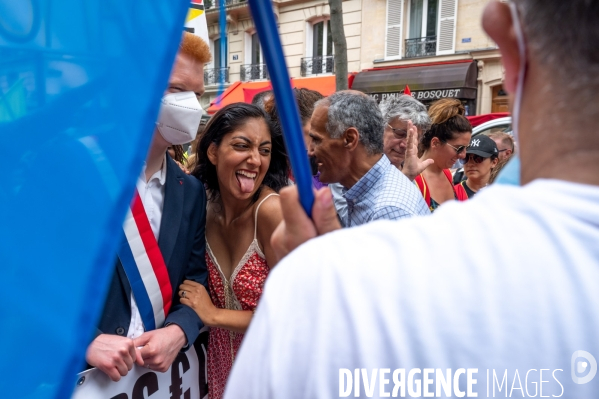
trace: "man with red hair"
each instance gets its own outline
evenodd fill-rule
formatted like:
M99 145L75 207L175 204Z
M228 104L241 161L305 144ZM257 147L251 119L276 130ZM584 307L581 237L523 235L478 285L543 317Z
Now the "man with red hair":
M120 252L115 267L115 271L95 338L88 347L86 359L89 364L105 372L112 380L117 381L131 370L134 362L162 373L169 368L179 352L188 348L196 339L203 324L193 309L179 303L178 287L186 278L204 284L207 276L205 261L205 219L206 195L202 183L193 177L186 175L166 152L169 146L191 141L195 136L201 115L201 108L198 101L204 92L203 70L204 64L210 61L209 46L200 38L185 31L165 92L160 114L143 170L137 182L137 190L170 280L171 304L160 324L150 331L140 313L140 297L136 297L125 262ZM164 117L178 125L177 130L165 128ZM188 108L189 112L184 119L176 113L178 108ZM176 107L176 103L182 98L186 103L187 107ZM168 96L180 92L180 96ZM173 102L175 107L168 107Z

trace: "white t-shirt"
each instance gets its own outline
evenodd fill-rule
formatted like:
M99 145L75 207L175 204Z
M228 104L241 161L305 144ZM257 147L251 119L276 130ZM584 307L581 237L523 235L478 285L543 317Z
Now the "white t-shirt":
M534 395L546 397L582 398L599 397L599 376L585 384L575 384L571 375L572 364L579 369L575 376L582 377L596 370L596 362L575 351L586 351L599 358L599 187L540 179L524 187L492 186L468 202L444 204L433 216L397 221L382 221L332 233L306 243L284 259L270 274L259 306L234 365L225 397L231 399L370 397L401 396L402 368L405 397L416 396L439 392L445 398L444 381L449 380L451 398L462 392L468 397L467 387L479 397L530 397ZM442 373L451 368L449 376L441 378L436 369Z

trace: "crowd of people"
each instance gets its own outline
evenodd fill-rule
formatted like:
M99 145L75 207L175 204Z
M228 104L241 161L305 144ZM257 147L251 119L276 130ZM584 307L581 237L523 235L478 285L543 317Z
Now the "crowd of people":
M221 108L206 124L188 132L189 141L174 140L157 128L137 187L154 236L168 270L172 291L172 304L162 326L148 330L119 257L98 331L87 351L87 362L117 380L137 364L158 371L166 371L179 351L187 351L204 325L210 327L207 365L209 396L221 398L249 327L254 326L228 391L228 398L318 397L338 381L333 371L345 361L348 369L376 366L365 352L363 328L381 340L371 348L373 358L400 361L399 355L406 355L407 363L433 358L403 347L389 332L403 330L407 337L424 336L427 328L442 330L428 316L436 314L453 329L450 318L424 297L426 292L441 303L446 299L458 308L463 299L475 307L481 298L458 291L449 294L439 285L457 275L465 276L486 261L475 262L472 253L449 253L447 240L456 228L467 228L471 239L497 229L491 224L477 225L500 199L515 201L509 188L490 188L502 168L521 148L510 131L474 135L461 101L441 98L428 108L407 94L388 98L379 104L364 93L348 90L325 97L313 90L294 89L316 192L313 219L309 219L299 207L274 96L268 90L256 96L252 104L236 103ZM208 46L200 38L185 33L165 95L189 91L200 97L204 90L199 74L210 57ZM486 23L488 32L502 48L509 49L507 79L515 89L518 76L517 42ZM492 4L494 15L485 17L510 26L516 25L509 4ZM494 265L513 264L507 273L521 262L491 249L494 241L487 239L485 245ZM530 149L522 154L525 182L532 181ZM309 239L336 230L343 230L304 245L286 258L287 254ZM411 294L413 310L404 318L401 306ZM301 378L308 382L307 396L291 394L300 389ZM271 272L283 257L284 269L272 280ZM430 326L405 318L425 314ZM465 331L476 324L465 313L462 319ZM310 364L323 366L313 376L306 370ZM458 203L476 197L471 207L458 207ZM525 12L525 17L538 22L544 17ZM267 281L266 304L258 307ZM518 220L519 214L506 212L505 219ZM292 377L294 360L300 369L298 377ZM526 10L537 0L521 0ZM442 365L453 365L449 351ZM370 222L409 219L395 224ZM530 34L531 48L535 49L535 34ZM563 263L552 262L554 272ZM319 353L310 358L310 346ZM191 143L188 154L181 145ZM518 247L525 255L533 250ZM528 62L536 65L534 52ZM459 224L470 217L470 225ZM463 280L476 284L471 276ZM446 337L433 338L445 343Z
M138 183L138 190L151 194L141 196L157 239L160 244L160 201L165 209L167 198L159 198L172 164L176 164L187 180L194 179L204 187L196 196L205 200L197 202L194 213L202 213L201 228L189 233L195 239L190 256L198 270L192 279L188 265L177 271L174 302L194 310L195 314L192 328L198 330L202 325L211 327L208 349L208 384L211 399L222 397L228 376L257 306L269 273L278 260L271 244L271 236L283 218L278 192L285 186L293 185L293 176L287 156L275 99L270 90L257 94L252 104L236 103L225 106L212 116L207 124L199 126L196 138L190 143L170 143L159 131L155 136L151 149L158 171L145 169ZM326 97L314 90L293 89L298 106L315 189L330 190L335 207L337 226L350 228L381 219L393 220L428 215L448 200L466 200L490 182L491 172L497 166L499 153L494 140L483 135L470 141L472 129L459 100L441 99L428 109L408 94L388 98L380 104L360 91L342 91ZM152 342L144 339L144 325L136 315L135 296L129 292L130 312L121 309L121 317L131 314L131 326L123 320L117 328L105 327L117 320L108 306L105 311L102 331L115 332L118 336L127 337L132 344L101 333L91 344L88 353L89 364L100 368L116 380L127 373L135 361L158 371L164 371L178 350L185 349L197 334L184 330L182 325L172 321L185 332L184 339L178 334L180 345L163 344L165 355L146 356L145 349ZM202 40L186 33L175 65L188 65L208 58ZM459 159L465 160L464 180L453 186L450 168ZM176 67L167 94L193 88L181 81ZM113 345L125 356L102 358ZM117 273L113 285L126 286L126 280ZM495 138L503 143L512 139L509 133ZM108 303L114 305L116 300L110 293ZM201 94L203 88L196 88L195 93ZM190 144L186 153L182 144ZM509 151L515 151L512 140Z

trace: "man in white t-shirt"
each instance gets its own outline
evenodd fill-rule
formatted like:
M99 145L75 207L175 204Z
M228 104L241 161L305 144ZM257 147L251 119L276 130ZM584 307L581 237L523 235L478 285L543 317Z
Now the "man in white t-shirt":
M272 239L281 256L288 254L270 274L257 313L246 335L229 380L225 398L452 397L542 397L593 398L599 396L599 379L596 375L599 348L599 135L596 131L596 105L599 98L599 60L587 44L599 41L599 8L593 1L571 0L566 8L561 0L517 0L516 7L495 1L488 4L483 17L483 27L500 48L506 74L504 87L514 95L514 127L520 132L521 178L524 187L492 186L468 202L446 204L431 217L396 221L382 221L304 241L331 231L335 224L331 193L318 191L311 220L301 211L295 187L281 192L284 220ZM461 246L455 246L455 231L461 231ZM568 29L556 29L556 15L562 25Z

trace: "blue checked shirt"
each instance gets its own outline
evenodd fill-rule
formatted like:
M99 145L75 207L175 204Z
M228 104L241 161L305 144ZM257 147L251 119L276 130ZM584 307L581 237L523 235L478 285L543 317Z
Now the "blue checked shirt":
M336 208L343 227L352 227L367 223L371 221L382 219L394 220L419 215L430 215L430 211L417 187L383 155L379 161L352 187L348 190L338 184L330 185Z

